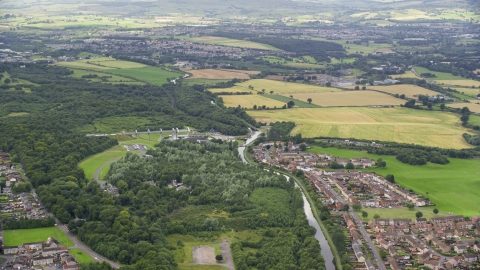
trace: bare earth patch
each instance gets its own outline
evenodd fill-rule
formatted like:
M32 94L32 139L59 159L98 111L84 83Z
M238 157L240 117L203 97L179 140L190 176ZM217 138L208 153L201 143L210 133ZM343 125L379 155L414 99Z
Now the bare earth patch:
M188 70L187 72L191 73L193 75L186 79L201 79L199 78L206 79L250 79L249 73L250 74L257 74L260 72L256 71L231 70L213 69L203 69L199 70Z
M216 264L215 254L215 250L213 247L207 246L197 246L192 248L193 256L193 263L196 264Z

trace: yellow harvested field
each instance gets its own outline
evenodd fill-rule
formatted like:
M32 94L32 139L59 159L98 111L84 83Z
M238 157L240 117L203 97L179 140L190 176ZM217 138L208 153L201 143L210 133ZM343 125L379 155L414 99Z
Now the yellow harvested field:
M287 83L280 81L271 80L265 79L255 79L240 83L231 88L217 89L210 89L211 92L251 92L260 91L265 88L265 93L270 93L270 91L274 91L274 94L283 94L306 93L316 93L331 92L342 91L336 88L297 83ZM248 87L253 86L253 90Z
M359 106L382 105L397 105L404 104L405 100L400 99L394 97L387 94L381 93L374 91L343 91L341 92L315 93L298 93L293 95L293 98L302 101L307 102L308 98L312 98L312 103L318 105L325 107L350 106Z
M466 79L464 80L436 80L435 82L440 85L451 86L457 86L472 87L470 86L480 87L480 81L470 80Z
M461 93L463 92L464 94L475 97L479 94L480 94L480 88L469 88L455 87L451 87L454 89L460 92Z
M238 107L239 104L243 108L252 109L254 105L261 106L265 105L266 107L273 108L276 106L278 108L282 107L286 103L271 99L258 94L253 94L251 95L226 95L220 96L223 100L226 107Z
M295 122L297 126L292 130L292 134L300 133L305 137L325 137L354 138L376 141L390 141L402 143L412 143L422 145L458 149L472 147L461 137L466 130L460 126L455 126L459 118L457 114L435 111L412 110L405 108L379 108L352 107L348 108L300 108L281 110L254 110L247 112L258 121L264 122L289 121Z
M455 108L461 108L465 107L469 108L470 111L476 113L480 113L480 101L472 101L472 103L453 103L445 105L448 107ZM474 103L474 102L478 102L479 103Z
M392 76L394 79L397 78L419 78L419 77L415 75L416 74L411 71L407 71L403 74L392 75Z
M388 93L393 94L397 94L402 95L403 93L406 97L410 98L414 98L421 94L422 95L429 95L431 96L436 95L441 93L437 92L421 87L415 85L401 84L400 85L382 86L369 86L366 88L370 90L370 89Z
M187 72L192 74L193 75L187 78L188 79L243 79L250 79L249 73L250 74L257 74L260 72L256 71L251 71L233 70L211 69L201 69L199 70L188 70Z

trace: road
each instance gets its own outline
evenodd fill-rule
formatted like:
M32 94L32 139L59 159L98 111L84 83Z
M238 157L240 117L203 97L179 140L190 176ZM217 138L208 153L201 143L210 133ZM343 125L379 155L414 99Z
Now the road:
M74 244L74 248L80 249L87 254L100 263L105 261L105 262L109 263L112 267L117 269L120 268L120 264L114 262L105 258L92 250L87 246L80 241L72 234L67 229L53 214L47 212L46 208L45 210L46 214L50 216L55 219L57 226ZM0 256L0 258L5 259L11 258L9 256ZM23 167L21 163L19 170L24 173ZM34 197L38 200L37 194L34 192ZM7 260L4 261L0 266L4 266ZM29 182L28 176L27 178L25 174L25 179ZM96 171L96 179L98 179L98 175ZM102 168L108 164L109 163L102 165ZM112 162L116 160L110 161ZM2 233L3 235L3 230Z
M386 267L374 244L373 243L370 238L370 236L365 229L362 222L356 212L354 211L350 208L349 211L356 223L358 228L360 231L364 239L371 251L375 259L378 269L382 270L386 270Z
M99 180L99 174L104 167L118 160L119 158L107 162L102 165L98 168L97 169L94 174L94 180L99 184L101 188L105 188L104 187L107 181Z
M119 264L107 259L99 254L90 249L90 248L80 241L72 234L70 232L59 220L55 218L56 222L57 222L57 226L74 244L73 248L77 248L80 249L87 254L97 261L101 263L105 261L105 262L109 263L112 267L117 269L120 268L120 264Z
M411 236L415 239L427 248L428 248L431 253L435 255L440 257L439 261L440 265L443 265L443 263L451 259L452 257L445 256L436 251L435 249L431 247L421 239L418 237L414 235Z
M355 211L354 211L350 207L349 211L356 223L358 228L366 243L373 255L377 265L378 269L382 270L386 270L386 267L377 250L370 238L370 236L364 228L363 223ZM343 204L347 204L346 200L337 193L334 189L330 187L331 186L319 177L319 181L335 195L335 198ZM375 268L369 258L366 258L366 264L369 269L375 269Z
M153 131L147 131L129 132L123 132L113 133L95 134L86 134L87 137L101 137L106 136L125 135L132 135L143 134L147 134L162 133L160 134L167 133L172 133L172 130L164 130L166 131L160 130L155 131L151 130ZM178 132L181 133L189 132L191 130L187 129L179 129Z

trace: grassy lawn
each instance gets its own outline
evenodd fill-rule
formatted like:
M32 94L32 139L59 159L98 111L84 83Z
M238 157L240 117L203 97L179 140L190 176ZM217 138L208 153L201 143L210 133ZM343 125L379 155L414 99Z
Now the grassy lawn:
M138 139L132 137L120 138L120 145L115 146L110 149L103 152L90 157L84 160L79 163L79 167L83 169L85 173L86 178L90 180L94 180L94 174L97 169L104 164L108 162L125 156L127 152L124 145L139 144L145 145L148 149L152 149L157 142L160 134L152 134L149 142L147 134L141 134ZM105 177L109 170L110 166L111 165L107 165L100 171L99 176L100 181ZM146 138L142 140L142 136ZM153 139L157 137L157 140Z
M435 78L431 78L431 79L438 80L464 80L466 79L460 76L455 76L450 73L441 72L433 71L430 70L422 67L415 66L414 68L416 72L420 75L423 73L429 73L434 74L437 76Z
M211 245L215 248L215 244L221 243L223 238L227 238L230 244L235 243L235 241L247 240L252 241L257 241L261 239L261 235L249 230L250 231L232 231L226 232L216 237L204 238L197 237L189 235L174 234L167 236L167 241L173 246L177 248L172 251L176 262L180 264L187 264L192 262L193 260L192 248L195 246L206 245ZM184 247L178 246L179 239L183 243Z
M297 100L295 100L296 104L298 100L305 102L310 98L312 99L312 103L323 107L352 106L386 105L399 105L405 103L405 100L394 97L390 95L374 91L343 91L341 92L310 93L297 93L292 96ZM288 97L288 94L284 95ZM305 106L299 106L302 107L307 107Z
M182 74L175 72L167 71L159 68L153 67L145 67L143 68L130 68L111 70L109 72L120 75L133 77L139 80L148 82L154 84L158 85L162 85L167 83L167 78L178 78Z
M368 213L368 217L364 218L359 215L362 219L362 220L366 221L373 220L373 215L378 214L382 218L409 218L413 220L416 218L415 214L419 211L423 213L423 217L429 219L435 217L446 216L446 214L440 213L436 215L433 213L432 209L424 208L415 208L414 210L410 210L407 208L362 208L362 211L366 211Z
M214 85L218 83L227 82L230 80L226 79L225 80L219 79L188 79L190 80L185 80L184 79L183 84L189 85L193 85L197 84L202 85Z
M395 181L404 187L409 189L413 189L415 193L428 197L437 206L422 208L425 215L431 209L436 208L442 212L450 212L467 216L472 215L479 215L480 211L480 180L478 176L480 173L480 161L473 159L457 159L449 158L450 163L446 165L442 165L430 163L422 166L414 166L402 163L393 156L382 156L370 154L360 151L356 151L332 148L326 148L314 147L308 151L321 152L344 158L363 157L369 157L375 159L382 158L387 164L386 168L375 168L365 170L370 171L383 175L391 174L395 176ZM383 209L389 211L392 209Z
M269 108L281 108L286 103L270 98L266 97L272 95L266 94L261 95L256 93L251 95L230 95L218 96L223 99L225 107L237 107L239 104L243 108L252 109L254 105L262 107L264 105Z
M218 265L207 265L191 264L187 264L182 263L178 264L178 269L181 270L226 270L229 268Z
M69 249L70 254L71 254L77 259L79 263L90 263L95 261L94 259L80 249Z
M315 104L306 102L307 98L303 99L306 101L303 101L298 99L299 94L293 95L293 99L289 97L286 96L273 94L274 95L268 94L267 94L264 96L281 102L283 102L283 104L287 104L290 101L294 101L295 105L295 107L306 108L318 108L319 106ZM305 95L309 95L307 94L302 94Z
M85 173L86 178L93 181L95 171L102 165L109 161L117 159L125 156L127 152L125 148L121 145L117 145L108 150L90 157L84 160L79 163L79 167L83 169ZM107 174L104 167L104 172L103 176ZM99 179L102 179L99 175Z
M296 108L284 110L251 110L246 112L258 121L269 123L279 121L291 121L297 124L291 134L296 134L300 133L305 137L309 138L322 136L344 138L353 138L377 141L389 141L405 143L410 143L447 148L467 148L472 147L463 139L462 134L466 132L465 128L455 125L459 120L459 116L453 113L432 111L414 110L403 108L394 108L334 107L332 108Z
M184 36L181 36L181 38L184 38L189 40L193 42L218 45L235 47L248 48L268 50L279 50L279 49L269 45L250 41L246 40L240 40L214 36L209 36L189 38Z
M54 239L58 239L62 245L67 246L72 246L74 245L61 230L55 227L49 227L45 228L29 229L7 230L4 231L4 246L16 246L31 242L39 242L46 241L50 236Z
M214 93L219 92L251 92L255 93L264 89L266 94L270 93L270 91L273 91L273 94L284 94L307 93L313 93L334 92L342 90L332 87L327 87L315 85L287 82L265 79L254 79L237 84L233 87L229 88L213 89L208 90ZM249 85L253 87L253 89L249 89Z

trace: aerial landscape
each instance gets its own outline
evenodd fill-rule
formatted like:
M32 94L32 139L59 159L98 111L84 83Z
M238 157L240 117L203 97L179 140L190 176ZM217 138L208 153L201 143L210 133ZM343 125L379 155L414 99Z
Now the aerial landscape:
M272 1L204 0L194 1L0 0L0 269L89 270L236 270L329 270L480 269L480 3L475 0L280 0Z

